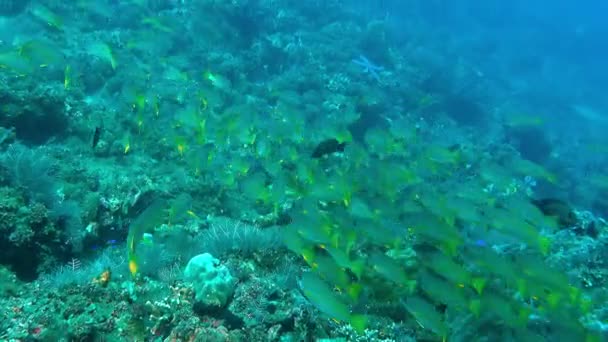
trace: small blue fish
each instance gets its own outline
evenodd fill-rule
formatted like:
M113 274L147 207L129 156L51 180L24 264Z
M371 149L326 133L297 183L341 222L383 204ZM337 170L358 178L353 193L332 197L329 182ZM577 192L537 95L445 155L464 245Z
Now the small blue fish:
M478 240L475 240L474 244L477 246L482 247L487 247L487 245L486 241L481 239L476 239Z
M144 233L142 237L142 244L150 246L152 246L154 243L153 235L149 233Z

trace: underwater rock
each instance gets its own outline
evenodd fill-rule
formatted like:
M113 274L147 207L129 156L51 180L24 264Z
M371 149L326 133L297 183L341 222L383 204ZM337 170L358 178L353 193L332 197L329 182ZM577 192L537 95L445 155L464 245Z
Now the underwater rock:
M84 94L94 94L108 84L108 88L112 88L109 86L117 87L117 85L111 84L110 80L114 71L110 65L101 59L93 59L85 62L84 67L85 72L83 72L80 79L84 88L83 87Z
M558 199L552 198L543 198L545 199L535 200L532 203L539 208L542 213L547 216L552 216L557 218L560 228L566 228L571 227L576 225L578 221L575 213L571 207L564 201Z
M343 152L346 145L346 143L341 143L337 140L333 138L322 141L316 146L311 156L313 158L320 158L326 155L331 154L337 152Z
M0 101L4 107L4 111L0 117L0 126L7 127L13 127L16 138L17 138L27 145L42 145L52 138L58 138L64 136L67 131L70 124L67 116L65 113L65 95L57 88L41 86L33 90L25 89L0 89Z
M599 236L601 231L605 231L606 227L606 222L601 218L597 217L592 213L588 211L575 211L574 213L577 219L577 224L573 230L577 235L585 235L595 239Z
M230 311L226 310L222 312L221 316L218 317L223 320L223 325L230 329L231 330L237 329L241 329L245 327L245 321Z
M0 126L0 145L2 145L5 143L9 144L10 143L14 142L16 136L13 128L7 128Z

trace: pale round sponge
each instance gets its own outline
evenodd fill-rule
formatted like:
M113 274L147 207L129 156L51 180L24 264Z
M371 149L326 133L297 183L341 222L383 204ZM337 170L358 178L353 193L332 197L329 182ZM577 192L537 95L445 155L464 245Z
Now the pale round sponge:
M188 263L184 272L184 279L192 283L194 289L196 301L206 306L217 307L224 307L234 292L236 284L236 279L232 277L229 271L224 265L220 265L220 261L208 253L203 253L192 258Z

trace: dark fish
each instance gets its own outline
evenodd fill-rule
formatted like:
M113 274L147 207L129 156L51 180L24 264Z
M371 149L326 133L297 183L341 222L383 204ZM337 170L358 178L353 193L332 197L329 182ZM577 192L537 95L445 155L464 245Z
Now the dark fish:
M346 143L341 143L337 140L333 138L322 141L322 142L317 145L313 152L311 156L313 158L320 158L326 155L331 154L337 152L343 152L346 145Z
M544 215L549 216L555 217L558 221L558 223L562 229L572 227L576 225L578 221L576 216L573 210L569 204L559 199L553 198L543 198L545 199L533 200L532 202Z
M92 146L94 149L97 145L99 141L101 133L101 127L97 126L95 129L92 142Z

